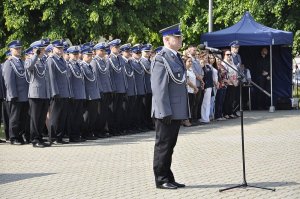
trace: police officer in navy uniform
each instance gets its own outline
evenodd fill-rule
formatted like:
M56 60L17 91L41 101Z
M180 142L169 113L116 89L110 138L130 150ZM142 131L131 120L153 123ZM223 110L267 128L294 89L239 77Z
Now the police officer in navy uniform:
M47 111L48 113L50 95L50 91L49 72L47 68L46 64L43 59L45 49L44 40L39 40L32 43L29 47L33 48L33 53L30 57L26 59L25 64L25 69L27 70L29 86L28 98L29 98L30 127L30 133L32 141L33 147L44 148L42 147L51 146L43 142L42 135L44 130L46 119Z
M8 101L10 113L9 114L9 135L11 144L15 145L19 145L24 144L24 139L23 141L22 135L24 132L28 116L28 84L25 78L25 74L24 63L21 59L21 54L22 44L18 39L9 43L8 46L10 49L12 55L4 64L3 74L5 83L6 91L6 100Z
M156 185L157 188L168 189L176 189L186 186L183 184L177 183L171 170L171 166L173 150L176 144L181 121L189 118L189 112L188 97L186 85L186 74L184 65L178 52L177 52L182 46L182 36L179 28L179 24L177 24L159 31L163 36L164 48L155 56L151 69L151 86L153 94L152 101L152 115L155 119L156 138L154 150L154 162L153 166Z
M9 113L10 111L8 101L6 99L6 90L4 78L3 74L4 68L4 61L2 64L1 71L2 75L1 76L2 82L2 86L4 94L4 99L2 103L2 114L4 129L6 140L9 140ZM10 59L11 55L10 49L5 52L6 57L6 61L8 59Z
M50 92L52 100L51 99L50 122L50 136L49 136L51 144L66 144L69 142L64 141L63 138L67 130L67 123L70 110L69 106L73 95L73 91L72 86L70 82L70 72L63 57L63 40L56 40L52 42L53 50L53 55L47 59L47 63L49 71L50 83L51 92Z
M88 46L82 49L81 48L82 58L82 62L80 63L81 69L83 73L85 83L86 99L86 107L84 115L85 130L84 131L83 138L89 140L95 140L98 138L97 135L96 126L98 110L98 104L101 97L100 95L98 83L96 74L92 67L89 63L93 60L92 59L93 52L91 47Z
M99 138L103 138L110 137L109 131L112 127L113 123L113 118L112 111L110 107L112 103L112 98L113 88L111 76L108 63L105 56L106 56L106 49L108 46L105 42L101 42L97 44L96 44L93 48L95 55L93 59L90 64L95 72L96 74L97 79L99 88L99 92L101 96L100 102L98 106L98 117L96 126Z
M239 43L238 41L234 41L230 43L231 48L232 60L234 64L237 68L238 71L241 72L241 66L242 62L241 57L238 53L239 51ZM235 97L234 105L235 109L234 108L233 114L234 116L239 117L239 115L237 113L238 109L237 107L239 104L240 93L239 86L236 86L235 89L236 94Z
M83 125L84 119L83 121L83 116L85 109L84 109L86 98L85 88L85 84L83 74L80 66L78 62L79 53L80 49L79 46L72 46L67 49L67 53L69 54L69 61L67 61L67 65L70 71L70 80L72 87L74 96L72 100L71 101L70 108L71 106L69 121L68 125L69 135L69 141L72 142L82 142L86 140L82 138L81 137Z
M0 63L0 123L1 125L1 120L3 117L3 124L5 128L5 124L4 117L1 116L3 116L2 111L4 110L2 110L5 105L3 103L5 100L5 89L4 89L5 87L3 78L2 73L2 69L3 65L4 64ZM0 140L0 143L5 142L7 141L4 140Z
M125 74L124 67L120 64L120 60L122 59L121 55L119 54L121 41L120 39L115 39L108 43L110 47L111 52L108 59L108 63L111 70L111 75L115 91L113 95L113 108L114 126L113 124L114 129L112 129L112 134L115 135L119 135L124 134L124 120L123 122L124 114L124 110L123 105L127 87Z
M125 113L126 117L124 118L126 121L126 125L127 133L131 134L132 133L138 133L136 123L134 119L135 112L136 92L136 87L133 68L130 63L131 53L131 45L132 44L128 43L121 46L120 49L122 53L121 65L124 66L124 67L126 78L127 85L125 107Z
M150 81L151 73L150 69L151 65L151 61L150 57L151 55L151 51L152 45L150 44L147 44L143 45L141 50L142 52L142 56L140 60L141 65L145 72L145 84L146 88L145 103L145 119L147 128L151 130L154 130L154 125L151 116L151 110L152 96L151 83Z
M29 84L29 91L28 95L29 101L29 116L30 120L28 123L28 129L30 129L29 135L30 134L33 147L37 147L42 148L49 145L45 143L42 138L44 134L47 134L46 129L46 116L48 111L50 94L49 75L44 55L46 45L43 39L32 43L29 49L25 50L26 62L25 60L26 76L27 81Z
M138 130L144 132L149 131L146 127L146 119L145 108L143 103L144 97L146 93L145 80L145 72L140 62L141 54L141 45L137 44L132 47L132 57L130 61L130 63L132 67L133 68L137 94L135 104L135 122L136 122L138 126Z

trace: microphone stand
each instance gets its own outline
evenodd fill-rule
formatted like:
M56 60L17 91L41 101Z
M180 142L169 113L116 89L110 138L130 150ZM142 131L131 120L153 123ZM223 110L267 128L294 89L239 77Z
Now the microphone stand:
M253 85L270 97L271 95L266 91L251 80L246 78L245 79L245 75L239 71L234 67L225 61L221 59L214 53L213 52L213 56L216 58L217 57L225 64L235 71L236 71L239 76L239 81L240 97L240 101L241 127L241 132L242 148L242 152L243 172L243 183L241 184L219 190L219 192L221 192L237 188L246 188L248 187L262 189L268 190L275 191L275 189L262 187L257 186L249 185L246 180L246 175L245 158L244 139L244 121L243 110L242 91L242 85L243 81L241 80L246 80L247 83Z

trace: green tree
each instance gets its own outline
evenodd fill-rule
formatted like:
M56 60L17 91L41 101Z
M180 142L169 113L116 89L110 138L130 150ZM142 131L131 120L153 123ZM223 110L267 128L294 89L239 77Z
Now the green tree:
M249 11L256 21L270 27L277 29L289 31L293 32L294 36L293 53L295 55L300 53L300 4L299 0L270 0L266 1L254 0L250 1L246 0L213 0L214 7L213 11L214 19L214 31L223 29L232 25L239 21L245 12L245 11ZM186 40L192 43L199 43L200 38L200 34L206 33L208 30L208 1L202 2L194 0L188 0L186 4L185 11L182 18L184 25Z
M161 38L158 32L160 29L179 22L184 6L184 1L168 0L154 0L150 1L146 0L61 0L57 1L49 0L5 0L0 7L0 11L4 12L0 19L1 27L5 27L0 30L1 42L1 56L7 49L7 43L15 39L23 40L24 46L28 46L32 42L41 38L49 37L50 39L67 38L74 44L84 43L88 41L98 41L101 36L107 39L110 37L115 38L120 38L123 43L128 42L142 42L151 42L156 46L161 45Z

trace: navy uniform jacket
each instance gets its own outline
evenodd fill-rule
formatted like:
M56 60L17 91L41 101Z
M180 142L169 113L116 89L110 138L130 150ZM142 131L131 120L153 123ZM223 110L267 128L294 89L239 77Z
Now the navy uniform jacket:
M79 64L76 60L69 60L67 63L67 65L70 70L71 75L70 76L70 81L73 89L74 99L78 99L78 100L82 99L86 100L85 85L83 74L81 68Z
M50 91L49 72L46 65L47 64L43 61L44 60L39 58L37 54L34 54L33 56L25 61L25 68L28 72L29 80L29 87L28 98L50 99Z
M134 73L132 66L130 64L129 60L123 57L122 56L121 64L124 68L126 77L127 85L127 96L132 96L136 95L136 86L135 82Z
M151 67L151 86L153 94L152 99L152 111L151 115L155 118L161 119L166 116L171 116L172 119L181 120L189 118L189 112L188 95L186 85L186 74L185 69L183 63L172 51L164 47L156 56ZM164 57L170 67L171 73L167 72L163 59ZM174 75L174 76L179 82L174 81L170 74Z
M95 72L96 73L99 89L100 92L103 93L110 93L114 91L113 87L112 82L109 66L107 62L99 57L100 56L95 56L91 62L90 64Z
M126 82L124 67L120 64L120 60L123 58L120 55L116 56L112 54L111 53L108 59L109 66L111 70L111 75L115 90L115 93L126 93L126 92L127 87Z
M145 72L141 65L139 61L135 59L131 59L130 62L131 65L134 71L135 83L136 83L137 95L144 95L146 94L145 81Z
M232 53L232 57L233 63L238 67L236 68L240 69L240 65L242 64L241 58L239 54Z
M93 69L92 70L92 66L84 61L82 61L80 65L84 76L85 84L85 88L87 100L93 100L102 98L100 96L100 94L97 79L96 75Z
M25 78L25 74L24 63L21 59L12 56L11 58L5 61L3 70L3 74L5 83L6 91L6 100L10 102L12 98L18 98L18 102L23 102L28 101L28 83Z
M145 80L146 92L147 94L152 93L151 87L151 83L150 79L151 75L150 70L151 64L151 60L144 57L142 57L140 61L143 68L145 72Z
M4 88L5 86L4 85L4 81L2 73L3 65L4 64L0 64L0 100L3 100L5 97L6 93Z
M47 61L49 72L51 93L51 97L58 95L58 97L63 98L72 98L73 96L73 92L72 85L71 85L69 77L70 77L70 72L68 68L64 59L56 55L52 55L54 56L48 58Z

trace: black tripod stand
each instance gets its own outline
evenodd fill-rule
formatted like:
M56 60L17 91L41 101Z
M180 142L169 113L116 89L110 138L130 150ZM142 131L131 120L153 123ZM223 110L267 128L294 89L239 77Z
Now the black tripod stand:
M251 84L255 86L263 92L270 97L270 94L252 81L252 80L245 78L245 75L239 71L234 67L225 61L221 59L222 62L238 73L239 77L240 93L240 107L241 129L242 147L242 151L243 169L243 183L241 184L230 187L229 188L221 189L218 191L221 192L237 188L245 188L249 187L262 189L274 191L276 190L271 188L266 188L257 186L249 185L246 180L246 176L245 159L244 140L244 126L243 119L244 121L243 114L243 109L242 92L242 88L243 80L244 80L249 84ZM216 58L217 56L214 54L212 55Z

